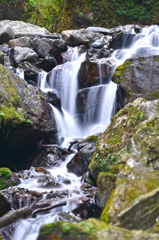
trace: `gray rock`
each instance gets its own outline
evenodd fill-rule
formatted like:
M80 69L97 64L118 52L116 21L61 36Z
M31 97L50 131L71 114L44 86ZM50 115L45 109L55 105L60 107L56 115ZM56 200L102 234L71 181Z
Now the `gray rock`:
M34 82L35 82L36 86L37 85L39 73L43 70L37 68L37 67L34 66L30 63L26 61L22 64L22 68L24 71L24 78L26 81L30 81L30 80Z
M93 158L96 147L96 142L89 142L91 143L87 143L84 147L79 150L79 152L82 156L82 153L84 155L86 159L88 164L90 163Z
M57 64L57 62L55 58L55 57L50 54L49 54L39 63L39 67L43 69L44 71L48 72L52 70Z
M56 39L40 38L36 38L38 37L34 38L32 42L34 50L37 52L38 56L43 58L49 54L49 53L56 57L61 53L66 51L67 49L66 43L61 39Z
M0 217L5 214L9 211L11 210L11 205L10 204L6 199L2 193L0 193Z
M135 58L127 59L123 65L117 67L114 74L113 73L112 81L120 83L120 86L126 90L127 94L127 101L131 101L139 97L143 97L147 100L151 100L156 99L159 97L159 82L158 77L159 71L158 73L159 65L159 59L158 55L154 56L151 56Z
M101 27L89 27L85 29L92 32L96 32L101 33L105 35L112 35L116 34L120 32L125 33L129 33L136 27L133 25L127 25L123 26L119 26L115 28L108 29Z
M10 57L11 65L15 67L16 67L20 64L21 64L26 61L30 63L35 66L37 65L38 61L38 57L37 53L33 50L29 48L25 47L24 48L20 47L16 47L15 45L15 47L11 49Z
M91 44L91 47L96 48L102 48L103 47L103 43L99 40L97 40Z
M22 38L13 39L9 41L9 44L11 48L16 47L14 46L25 47L32 48L32 43L31 45L32 39L31 37L20 37Z
M7 25L2 29L0 31L0 43L5 43L9 41L10 40L15 38L13 30L11 26Z

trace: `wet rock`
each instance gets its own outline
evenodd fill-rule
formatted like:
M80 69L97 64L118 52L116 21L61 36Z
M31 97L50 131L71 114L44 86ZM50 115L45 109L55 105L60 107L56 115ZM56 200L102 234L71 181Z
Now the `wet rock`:
M35 171L38 172L46 174L47 174L51 173L44 168L42 167L37 167L36 166Z
M112 49L108 49L106 46L105 48L106 44L104 47L100 49L92 48L88 49L87 54L88 58L90 58L94 57L99 59L104 58L110 57L109 56L113 51Z
M38 56L43 58L46 57L49 53L55 57L56 57L61 53L66 51L67 49L67 47L65 43L62 39L56 39L40 38L34 38L32 42L34 49L37 52Z
M24 71L24 76L25 80L29 82L32 81L37 85L39 73L41 72L41 70L34 66L30 63L26 61L21 65L23 66L21 66Z
M114 174L104 172L100 172L97 179L97 187L98 187L95 198L96 203L99 208L102 209L104 208L111 195L112 191L115 187L116 183L116 178Z
M86 159L88 164L90 163L93 158L96 147L96 141L94 142L89 143L79 150L79 153L84 155Z
M31 37L20 37L22 38L13 39L9 41L9 45L11 49L12 48L16 46L23 47L32 48L32 43L31 45L32 39Z
M43 69L44 71L48 72L52 70L57 64L57 62L55 58L49 54L39 63L39 67Z
M60 213L58 214L59 218L59 220L61 220L67 222L73 223L74 221L74 223L79 222L82 220L81 218L77 216L72 213L68 212L63 212L65 213Z
M29 150L29 145L31 148L36 145L36 141L40 141L41 137L53 136L57 131L55 122L52 114L52 110L48 103L45 101L44 96L38 89L30 85L28 85L26 81L20 78L10 70L6 68L2 65L0 65L0 99L1 103L0 110L1 114L0 123L0 138L1 148L0 146L1 153L7 154L16 151L16 157L17 159L18 149L21 151Z
M99 40L97 40L91 44L91 47L96 48L102 48L103 47L103 43Z
M15 174L10 171L10 169L6 168L0 168L0 190L4 190L3 189L13 185L19 184L20 182L20 181L16 176Z
M5 43L12 39L16 38L15 37L12 27L10 25L6 25L3 29L0 29L0 43Z
M48 153L50 154L46 154L41 156L41 160L39 161L38 159L38 165L42 167L49 167L49 168L54 166L58 166L60 165L62 161L60 157L56 154L52 153Z
M21 48L23 47L21 47L16 46L12 48L10 53L10 57L11 65L14 67L18 67L19 64L21 64L26 61L30 63L35 66L38 64L38 56L35 51L29 48L25 47Z
M0 236L0 240L12 240L13 239L13 235L15 230L18 225L18 222L11 224L6 227L0 229L0 233L2 237L2 239Z
M48 103L50 103L54 106L61 111L61 100L60 99L54 91L48 91L48 92L44 94L46 99Z
M101 27L90 27L86 28L88 31L101 33L105 35L114 35L121 32L124 33L129 33L136 27L133 25L127 25L123 26L119 26L114 28L108 29Z
M112 122L107 128L102 136L98 139L96 146L96 150L93 159L89 165L89 169L90 173L95 181L99 172L110 171L113 165L120 162L122 156L125 152L130 151L134 154L141 156L141 161L145 163L150 161L147 159L155 159L158 153L158 149L157 145L154 145L158 138L155 137L153 138L155 131L151 124L154 120L158 121L158 115L156 115L158 111L158 100L147 102L142 99L137 99L133 102L128 104L121 110L112 118ZM130 142L132 136L138 136L135 141L137 143L134 145L134 141ZM143 150L143 146L145 150L145 155ZM134 149L130 150L133 145ZM131 143L130 147L127 146ZM140 134L137 134L138 130ZM152 140L152 145L150 144ZM155 148L151 146L156 146ZM140 126L141 128L141 133L140 130ZM150 134L147 133L150 131ZM156 137L157 131L155 135ZM139 139L139 141L136 140Z
M85 156L81 156L80 153L76 153L75 155L67 165L68 172L70 172L74 173L78 176L82 176L83 173L87 171L88 165L88 164L85 158L83 157Z
M0 52L1 50L4 54L5 55L9 54L9 51L10 49L8 44L4 43L5 44L1 44L0 47Z
M0 217L5 214L9 211L11 210L11 205L10 204L6 199L2 193L0 193Z
M92 43L97 40L99 40L103 43L101 44L106 44L110 42L111 38L112 37L107 36L103 36L103 34L92 32L85 29L80 29L82 30L67 30L62 32L61 34L67 45L69 46L76 47L74 46L85 45L87 47Z
M158 55L155 56L151 56L128 59L127 59L123 65L117 67L114 74L113 75L113 81L116 82L120 83L120 86L126 90L127 94L127 98L129 102L139 97L142 97L148 100L157 99L158 97L158 90L159 86L158 79L158 66L159 64L158 59Z
M1 50L0 53L0 64L4 65L4 54Z
M156 173L152 168L144 167L142 163L138 159L131 155L123 155L122 162L126 161L127 164L119 165L112 170L117 177L116 186L114 190L112 191L111 196L105 207L103 211L100 219L107 222L115 223L126 228L133 229L145 229L149 228L155 224L156 218L158 214L158 200L156 200L158 197L158 187L157 183L159 179L158 175ZM126 217L124 213L126 213L127 217L126 222L125 219Z
M99 59L92 57L93 58L89 58L85 61L81 63L81 66L79 75L79 79L82 84L82 85L87 86L102 83L107 83L112 72L113 71L114 59L105 58Z

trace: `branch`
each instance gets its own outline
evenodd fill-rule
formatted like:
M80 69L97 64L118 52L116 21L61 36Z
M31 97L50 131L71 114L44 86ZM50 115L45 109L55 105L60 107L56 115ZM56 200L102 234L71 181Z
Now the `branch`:
M55 147L68 154L71 154L71 152L63 148L62 148L55 144L42 144L38 143L38 146L43 147Z
M37 213L42 212L43 212L59 207L64 206L68 203L66 202L60 202L62 203L58 203L45 208L40 208L32 212L31 217L35 218Z

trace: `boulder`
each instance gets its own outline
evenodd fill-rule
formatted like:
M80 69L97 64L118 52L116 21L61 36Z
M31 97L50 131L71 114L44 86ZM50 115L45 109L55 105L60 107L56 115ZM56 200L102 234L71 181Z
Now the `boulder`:
M11 65L14 67L18 67L19 64L21 64L26 61L30 63L35 66L38 65L38 57L37 53L33 50L29 48L25 47L22 48L22 47L15 46L15 47L11 49L10 56Z
M156 99L159 97L159 86L158 75L159 59L158 55L154 56L151 56L134 58L128 59L121 65L117 67L114 74L113 75L112 80L117 83L119 83L121 87L125 89L127 93L127 99L129 102L139 97L143 97L147 100L151 100Z
M67 163L67 168L68 172L71 172L77 175L78 176L82 176L85 171L86 173L88 166L88 165L87 161L85 157L79 153L76 153L74 157Z
M23 47L32 48L32 43L31 45L32 39L31 37L20 37L22 38L13 39L9 41L9 46L12 48L16 46Z
M16 176L15 174L11 172L8 168L0 168L0 190L4 190L3 189L8 187L11 186L15 185L20 183L20 181Z
M54 106L61 111L61 100L60 99L54 91L49 91L46 93L44 93L46 99L48 103L50 103Z
M94 48L92 48L88 49L87 54L88 58L90 58L94 57L99 59L101 58L105 58L109 57L109 56L113 51L113 50L108 48L106 44L105 46L100 49Z
M85 146L81 147L79 151L80 156L81 155L85 155L84 156L86 159L88 164L90 163L93 158L96 147L96 143L97 139L96 141L91 141L86 143Z
M111 40L112 38L109 36L105 36L102 34L89 31L85 29L82 29L78 30L67 30L62 32L61 34L64 40L68 46L72 46L73 47L81 45L85 45L87 47L91 45L91 44L97 40L100 40L101 44L106 45L104 44L108 44Z
M30 147L35 146L36 142L43 138L53 136L57 130L55 121L53 117L52 109L46 101L42 92L38 89L30 85L28 85L26 81L20 78L10 70L0 64L0 103L1 101L0 110L0 151L6 154L10 151L15 151L18 156L18 150L23 151L27 149L28 152Z
M141 229L145 230L151 227L156 223L156 219L159 213L159 207L158 203L159 193L158 185L159 177L155 170L150 167L145 167L139 160L139 159L130 154L131 155L125 154L127 155L123 155L122 161L123 163L116 166L112 169L112 173L114 173L117 177L115 189L112 192L108 202L107 202L103 211L101 215L100 220L107 222L107 223L116 224L125 228L132 229Z
M0 43L5 43L12 39L16 38L15 37L12 27L10 25L6 25L3 29L0 29Z
M108 58L97 59L94 57L90 58L89 58L85 61L81 63L81 66L79 75L79 79L83 86L88 86L97 84L102 83L107 83L112 73L113 69L113 65L115 64L114 59Z
M61 39L55 39L43 38L39 38L35 37L32 42L34 50L37 52L38 56L43 58L47 56L49 53L56 57L61 53L66 51L67 49L67 47L65 41Z
M39 74L41 71L41 69L38 69L38 68L34 66L30 63L26 61L21 65L23 66L21 66L24 72L24 79L28 82L30 83L30 80L34 82L37 87L38 78Z
M0 53L0 64L4 65L4 54L1 50Z
M98 174L97 183L97 190L95 198L95 201L98 207L103 210L103 209L105 206L111 195L111 194L115 187L116 183L116 176L114 174L105 172L101 172Z
M50 54L49 54L39 63L39 67L43 69L44 71L48 72L52 70L57 64L57 62L55 58L55 57Z
M0 217L3 217L1 216L7 213L7 212L11 210L11 206L9 202L7 201L2 193L0 193Z
M157 143L157 133L153 136L155 130L153 130L153 126L158 126L153 124L153 119L157 120L159 105L159 100L156 100L148 102L140 98L133 102L128 104L113 117L111 124L107 128L102 136L98 139L96 146L96 150L93 159L89 165L89 170L92 177L96 180L99 172L110 171L113 165L120 163L123 154L128 151L134 154L142 155L141 160L143 163L147 164L147 159L155 160L158 153L158 148L153 144ZM137 148L137 141L134 146L134 150L129 150L129 143L132 147L134 143L132 136L139 136L138 132L140 129L144 129L144 125L146 129L141 131L141 136L138 142L139 146ZM141 149L145 150L145 154ZM153 140L151 146L151 139ZM149 138L149 141L145 140ZM146 159L144 161L142 159Z

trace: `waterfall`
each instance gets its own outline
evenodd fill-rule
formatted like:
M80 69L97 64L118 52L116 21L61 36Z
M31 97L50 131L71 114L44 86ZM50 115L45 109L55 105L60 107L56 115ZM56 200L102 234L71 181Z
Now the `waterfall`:
M39 73L39 77L38 86L44 91L50 90L50 88L56 91L61 99L62 106L62 110L61 112L52 106L52 107L58 128L58 132L60 136L65 138L62 146L67 147L72 138L84 137L96 133L103 132L110 123L113 112L113 108L116 95L117 85L111 81L111 75L107 84L103 83L102 78L102 59L99 63L99 70L100 82L99 86L90 87L85 89L87 92L85 102L85 107L83 115L83 124L81 128L76 119L76 109L75 102L78 89L78 75L81 63L86 59L86 53L80 54L78 52L78 48L69 48L68 52L65 55L64 64L59 65L54 68L51 73L49 84L49 86L46 81L46 72ZM116 67L121 64L128 58L153 54L159 54L159 26L152 26L150 27L146 27L142 29L141 33L137 34L133 32L125 38L122 49L114 51L111 56L112 60L114 59L113 67L114 71ZM21 222L15 232L13 240L36 240L40 226L43 224L50 223L59 220L58 212L67 211L71 210L71 206L68 204L67 206L50 211L51 213L40 216L40 215L35 219L30 218ZM68 173L67 170L66 165L74 155L70 155L60 166L50 170L51 174L56 177L59 174L70 179L71 183L69 186L62 184L62 189L69 189L71 195L74 189L80 189L80 179L73 174ZM32 189L38 191L44 191L37 185L37 179L28 179L26 180L21 180L21 184L19 187ZM44 190L48 192L48 189Z

